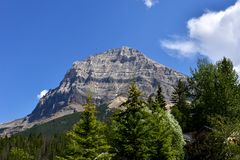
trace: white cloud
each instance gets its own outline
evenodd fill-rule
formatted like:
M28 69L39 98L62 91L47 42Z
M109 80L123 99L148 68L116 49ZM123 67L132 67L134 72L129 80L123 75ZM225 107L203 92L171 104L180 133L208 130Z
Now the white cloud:
M179 40L173 41L163 40L165 41L161 41L161 45L165 47L166 48L170 49L177 52L179 54L186 57L189 57L193 55L193 53L197 52L197 47L193 42L185 40Z
M236 66L234 68L238 74L239 72L240 74L240 65Z
M42 90L37 96L38 99L40 99L45 96L48 92L48 90Z
M144 4L149 8L151 8L157 3L159 2L156 0L144 0Z
M193 18L188 21L187 27L189 32L187 37L184 38L188 40L171 39L173 40L165 40L161 41L161 45L165 48L176 51L174 52L179 55L188 57L193 55L197 53L208 57L215 62L219 60L225 56L229 58L233 61L235 67L240 74L240 1L238 1L232 6L231 6L225 10L217 12L208 11L201 16L197 18Z

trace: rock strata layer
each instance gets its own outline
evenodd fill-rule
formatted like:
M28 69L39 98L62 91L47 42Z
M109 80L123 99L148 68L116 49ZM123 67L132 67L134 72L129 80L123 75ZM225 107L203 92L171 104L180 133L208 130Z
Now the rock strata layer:
M67 73L57 88L51 90L42 98L40 100L33 112L26 117L7 124L0 125L0 135L6 135L15 133L31 127L36 124L44 123L53 119L76 112L84 111L82 106L86 101L86 94L91 93L94 99L94 103L98 106L105 104L109 105L109 109L116 107L115 104L121 104L126 99L129 85L134 81L136 82L139 87L144 93L144 98L146 98L150 95L155 92L159 84L161 85L166 101L170 102L172 92L174 87L179 79L185 79L186 77L182 74L176 71L158 63L148 58L142 53L135 49L127 47L123 47L121 48L109 50L103 53L98 54L87 59L87 60L74 62L72 68Z

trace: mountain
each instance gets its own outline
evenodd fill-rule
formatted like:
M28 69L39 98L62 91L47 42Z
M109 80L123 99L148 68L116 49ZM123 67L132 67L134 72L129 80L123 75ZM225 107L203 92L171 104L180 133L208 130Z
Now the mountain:
M0 135L10 135L27 129L33 126L45 123L60 117L74 113L83 111L83 105L86 101L86 96L89 92L93 95L94 103L98 106L105 106L106 111L110 111L125 102L127 97L128 88L131 82L135 81L144 93L143 98L146 98L156 91L159 84L160 84L167 102L170 103L170 100L173 89L179 79L185 79L186 77L182 74L150 59L138 50L127 47L120 47L122 48L112 49L88 58L87 60L74 62L72 68L67 73L57 88L51 90L43 97L40 100L33 112L24 118L8 123L0 125Z

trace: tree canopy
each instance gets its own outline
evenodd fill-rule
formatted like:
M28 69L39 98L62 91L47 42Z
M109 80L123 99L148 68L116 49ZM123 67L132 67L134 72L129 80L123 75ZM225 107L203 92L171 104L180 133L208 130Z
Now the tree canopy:
M74 126L72 130L67 133L66 137L67 141L67 145L64 153L63 156L57 158L61 160L63 159L72 160L84 160L103 159L107 159L111 157L111 154L109 154L110 147L107 143L107 141L104 133L105 129L105 125L101 122L99 122L96 118L96 108L94 104L92 102L92 98L90 95L87 100L87 103L84 108L85 109L83 113L82 114L80 121L76 124Z
M180 160L184 158L184 153L183 149L184 143L181 127L180 127L175 119L160 106L166 101L162 101L158 96L154 99L154 106L149 107L149 105L140 98L141 93L135 84L131 84L129 91L129 96L127 102L122 105L125 109L118 112L114 115L111 126L112 134L113 135L111 140L114 151L117 155L113 159L130 159L134 160L143 159L164 159L169 160L178 159Z

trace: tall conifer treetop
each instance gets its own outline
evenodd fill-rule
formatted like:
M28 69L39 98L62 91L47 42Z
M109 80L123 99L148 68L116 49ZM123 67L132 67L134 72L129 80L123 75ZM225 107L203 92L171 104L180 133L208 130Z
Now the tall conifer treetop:
M140 98L141 93L135 84L131 84L129 91L129 97L127 102L122 105L126 108L118 112L114 115L111 126L112 134L111 140L114 151L116 154L114 159L125 160L158 159L175 160L182 160L184 156L183 148L184 142L181 129L176 120L168 113L160 107L159 100L154 101L156 102L155 108L153 108L148 104L141 99Z
M61 159L74 160L84 160L103 159L107 159L111 157L112 155L108 153L110 149L110 147L107 143L106 137L105 137L104 133L105 129L105 125L97 120L95 115L96 111L95 105L92 103L92 99L89 95L85 108L84 112L82 114L80 121L75 125L74 126L72 130L67 133L67 137L68 143L66 149L66 151L62 157L57 157L61 160Z

